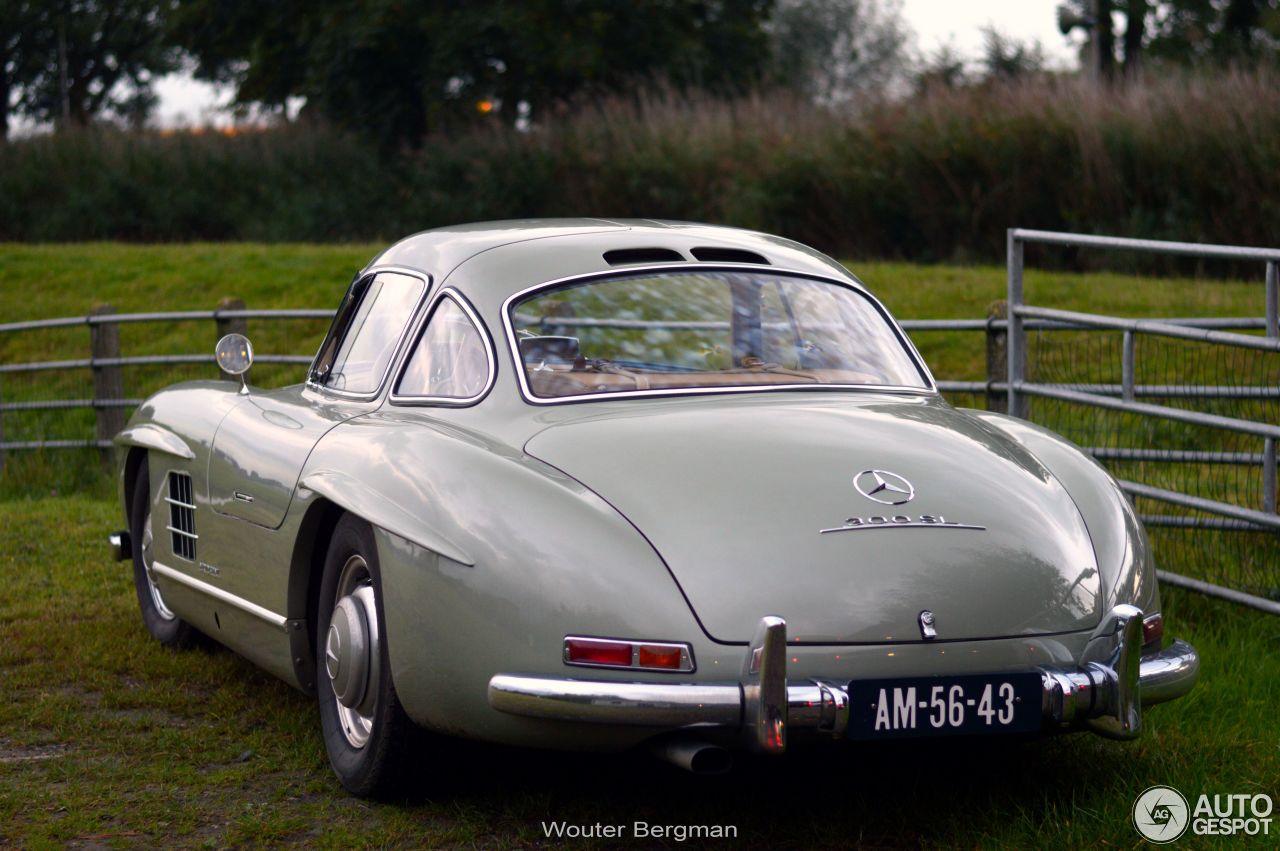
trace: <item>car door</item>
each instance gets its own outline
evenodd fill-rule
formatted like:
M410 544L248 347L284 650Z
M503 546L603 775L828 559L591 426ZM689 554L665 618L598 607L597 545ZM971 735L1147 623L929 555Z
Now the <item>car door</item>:
M337 424L375 409L400 342L429 285L425 278L403 272L383 272L358 279L351 287L315 360L307 383L277 390L249 392L219 424L209 462L208 501L215 512L271 529L279 528L287 512L303 465L319 439Z

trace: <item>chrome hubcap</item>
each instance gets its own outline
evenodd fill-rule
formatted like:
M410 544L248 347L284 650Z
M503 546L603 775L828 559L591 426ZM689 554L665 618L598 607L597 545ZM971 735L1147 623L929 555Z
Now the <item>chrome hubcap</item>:
M152 570L153 558L153 537L151 512L148 512L144 521L141 545L141 555L144 568L144 572L153 606L157 614L164 620L174 620L176 616L167 606L153 576Z
M329 628L325 639L324 664L333 692L339 723L348 742L354 749L363 747L371 736L378 689L380 649L373 587L367 564L361 555L353 555L345 564L340 575Z

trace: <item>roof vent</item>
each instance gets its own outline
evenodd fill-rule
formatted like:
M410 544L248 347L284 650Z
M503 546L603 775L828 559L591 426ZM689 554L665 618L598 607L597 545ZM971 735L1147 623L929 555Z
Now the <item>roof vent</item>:
M708 262L737 263L745 263L769 265L769 261L763 256L751 251L734 248L712 247L700 247L692 249L690 253L699 261Z
M605 252L603 256L605 261L611 265L663 263L672 262L682 262L686 259L674 249L654 248L617 249Z

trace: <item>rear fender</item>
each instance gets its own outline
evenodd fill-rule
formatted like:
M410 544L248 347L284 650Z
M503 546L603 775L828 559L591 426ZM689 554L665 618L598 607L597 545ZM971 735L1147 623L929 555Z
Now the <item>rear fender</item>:
M1102 610L1107 611L1119 604L1133 605L1148 613L1160 612L1160 601L1154 562L1146 532L1130 500L1107 470L1082 450L1058 434L1024 420L986 411L968 410L968 414L1004 432L1032 452L1061 483L1072 497L1087 527L1101 573Z

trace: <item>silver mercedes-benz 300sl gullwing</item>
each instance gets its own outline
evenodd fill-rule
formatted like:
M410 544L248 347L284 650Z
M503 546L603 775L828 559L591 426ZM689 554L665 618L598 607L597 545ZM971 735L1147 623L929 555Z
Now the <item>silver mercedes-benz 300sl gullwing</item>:
M1184 695L1197 679L1197 652L1183 641L1164 642L1158 585L1146 535L1125 495L1103 469L1062 438L1017 418L947 405L910 340L866 287L832 259L783 238L719 227L648 221L554 220L487 223L439 229L405 238L376 257L352 282L303 383L270 391L227 380L180 383L146 400L119 436L126 529L111 536L118 557L132 559L141 615L153 637L176 648L203 632L316 698L331 766L350 791L372 796L394 788L413 726L476 739L546 748L617 750L645 744L691 770L724 770L735 747L776 755L801 742L1090 730L1120 740L1140 735L1144 707ZM216 350L223 371L242 374L253 358L249 340L232 334Z

